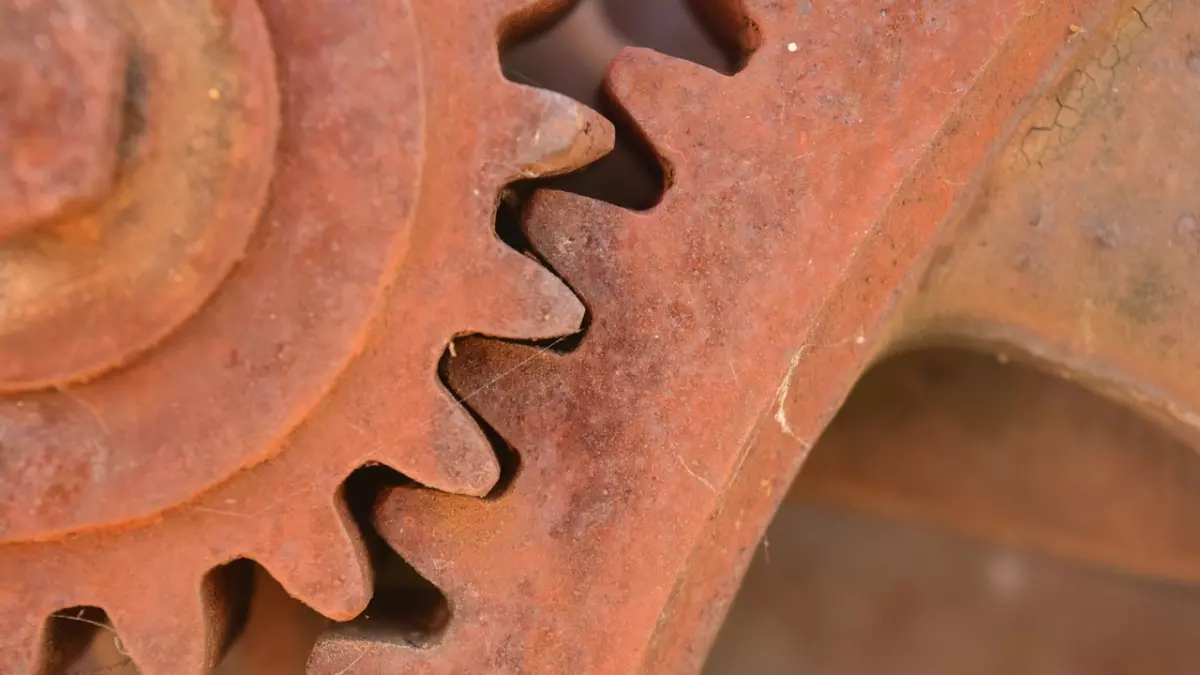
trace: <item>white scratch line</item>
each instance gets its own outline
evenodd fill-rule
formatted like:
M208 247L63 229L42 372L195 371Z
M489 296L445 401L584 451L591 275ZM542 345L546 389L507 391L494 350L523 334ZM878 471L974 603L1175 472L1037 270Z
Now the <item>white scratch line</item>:
M554 347L566 340L569 335L556 339L547 345L538 349L535 353L509 369L501 373L480 387L461 397L461 401L465 402L477 396L517 371L520 370L537 359L552 351Z
M352 669L361 661L365 658L365 651L360 653L356 659L344 668L333 675L344 675Z
M690 475L695 479L702 484L716 495L717 492L712 484L701 476L694 472L688 465L681 455L676 452L676 458L681 467Z
M796 440L804 442L794 431L790 425L786 415L785 407L789 397L791 381L800 362L810 349L811 345L806 343L800 347L791 359L787 373L777 393L778 406L774 418L784 433Z

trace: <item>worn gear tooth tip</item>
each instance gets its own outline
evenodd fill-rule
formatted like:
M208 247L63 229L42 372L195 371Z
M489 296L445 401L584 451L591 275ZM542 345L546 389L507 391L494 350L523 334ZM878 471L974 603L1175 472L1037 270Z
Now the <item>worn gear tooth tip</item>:
M471 497L484 497L488 495L500 480L500 470L499 465L489 445L489 451L483 461L475 461L469 467L465 461L462 466L457 467L457 475L453 477L453 481L456 486L451 492Z
M565 283L544 268L537 267L535 279L520 290L526 295L520 300L518 312L512 316L524 316L523 320L516 321L510 328L508 337L537 340L558 338L576 333L581 327L586 310L578 298Z
M538 101L539 111L536 124L520 138L518 151L523 172L527 177L556 175L577 169L602 157L612 150L615 140L615 130L610 122L598 113L564 95L546 90L535 90Z
M321 546L310 549L307 554L298 556L285 540L269 547L265 546L253 554L256 561L292 596L328 618L339 621L350 620L364 610L372 595L373 573L365 547L352 517L343 502L325 503L295 514L286 528L296 538L324 542Z
M430 435L433 440L432 451L419 464L408 461L390 461L384 457L384 462L397 468L403 467L403 473L422 486L447 493L475 496L486 495L499 479L499 466L494 449L471 415L442 388L441 393L444 403L431 422L433 430ZM469 343L464 342L466 353L460 352L456 360L457 367L451 368L450 385L468 399L483 394L483 389L471 389L476 381L470 372L463 378L467 380L462 389L453 373L461 371L469 356Z
M609 90L615 93L624 93L633 88L633 84L640 72L650 69L663 66L664 56L653 50L637 47L627 47L617 54L608 67L605 78L605 83Z

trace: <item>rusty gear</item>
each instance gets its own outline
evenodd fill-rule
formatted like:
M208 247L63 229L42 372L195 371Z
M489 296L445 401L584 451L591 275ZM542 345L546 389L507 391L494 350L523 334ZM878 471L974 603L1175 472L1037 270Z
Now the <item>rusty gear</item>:
M742 27L741 43L754 51L745 70L729 77L639 49L620 56L609 75L610 90L653 145L669 176L666 196L651 212L636 213L562 193L536 196L525 229L536 248L579 293L595 315L586 337L570 355L478 340L462 345L452 373L452 386L475 393L473 404L522 454L522 466L506 494L485 504L423 490L395 489L377 507L378 528L397 551L447 594L457 614L437 643L421 649L335 629L318 644L309 672L464 673L690 673L698 670L743 571L792 475L862 368L896 341L893 312L972 186L977 170L1014 133L1008 119L1020 114L1064 62L1087 55L1079 32L1103 36L1126 10L1104 0L862 3L774 2L699 2L725 25ZM495 380L520 365L522 378Z
M746 67L729 77L643 49L622 53L607 87L660 158L668 189L656 207L641 213L563 193L538 193L523 225L534 250L579 293L592 321L570 352L478 338L458 339L448 384L521 453L515 476L487 500L500 471L490 445L434 374L446 344L464 334L547 339L577 331L585 310L552 273L501 244L490 231L498 190L511 180L573 169L604 152L614 133L602 119L559 96L509 83L499 73L497 42L564 3L288 0L80 4L86 0L22 0L22 8L101 14L121 35L104 53L126 60L116 172L108 176L104 109L76 132L100 143L89 156L55 144L60 128L13 125L30 117L0 113L0 151L67 168L42 184L21 173L0 186L0 412L0 604L7 610L0 670L31 673L48 664L45 617L67 606L104 606L132 657L150 675L204 673L226 642L225 562L256 559L293 595L333 620L360 619L325 633L309 661L310 674L374 673L612 675L697 672L764 528L806 455L860 373L883 354L932 341L1007 347L1137 405L1193 439L1200 426L1194 293L1182 282L1200 254L1188 175L1200 164L1194 108L1200 14L1166 0L871 0L861 3L760 0L698 0L692 5L713 23L733 28ZM424 486L391 489L376 505L376 527L391 546L447 595L454 615L438 639L417 646L362 627L372 572L338 491L346 475L367 463L389 464ZM62 38L43 95L17 101L104 101L112 67L79 68L69 55L96 47ZM1192 155L1160 171L1142 148ZM1066 195L1055 212L1041 196L1050 189ZM831 469L838 481L870 479Z
M364 464L386 464L431 487L471 495L485 495L498 478L497 457L471 417L443 390L436 365L451 338L470 333L539 340L577 331L584 308L556 277L499 241L493 223L499 189L509 181L573 169L608 150L613 132L606 121L562 96L510 83L500 75L496 36L553 9L549 3L501 0L486 3L270 1L126 2L88 5L118 29L130 56L121 76L121 136L117 183L98 203L0 241L0 508L0 603L5 609L0 671L37 672L47 664L46 617L68 606L105 608L134 662L148 675L206 673L225 643L222 575L210 571L239 557L257 560L294 595L334 620L360 613L371 593L371 572L338 490L346 475ZM69 145L86 140L63 130L64 117L32 129L6 106L0 117L0 152L72 157ZM37 1L36 7L69 17L87 0ZM78 94L78 86L63 78L46 81L48 99ZM89 86L111 85L109 68L79 74ZM0 105L25 105L24 98L5 97Z

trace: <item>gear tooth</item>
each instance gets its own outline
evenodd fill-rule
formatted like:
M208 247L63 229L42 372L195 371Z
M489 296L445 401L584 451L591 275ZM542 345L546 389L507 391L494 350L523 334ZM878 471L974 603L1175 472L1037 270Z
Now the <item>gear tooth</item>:
M0 673L10 673L14 675L42 675L50 665L46 637L46 620L27 613L6 608L5 614L2 620L4 624L0 629Z
M530 110L529 114L520 115L520 126L512 134L514 142L511 161L515 170L510 179L559 175L582 167L609 153L614 146L615 131L611 123L600 114L564 95L547 90L512 84L523 108Z
M264 567L288 593L328 618L339 621L352 619L364 610L372 595L373 577L366 550L347 508L341 499L308 503L301 501L297 507L275 520L273 535L268 542L257 547L252 557ZM321 541L320 547L307 547L300 551L296 541Z
M609 93L621 107L629 113L642 135L654 148L658 154L672 164L682 161L684 154L675 150L688 142L681 135L686 133L689 118L697 115L706 117L711 114L706 105L709 91L720 88L726 77L714 71L689 61L674 58L646 48L626 48L619 53L610 66L605 85ZM662 110L671 110L670 115L661 115Z
M375 506L374 521L376 529L391 548L419 573L437 587L452 596L462 581L455 572L455 561L461 557L456 554L460 537L470 535L428 525L443 520L445 512L465 507L473 510L472 527L487 529L489 507L488 503L422 489L396 488L382 494Z
M480 287L480 292L472 295L477 305L470 313L474 319L468 327L470 331L495 337L519 339L542 339L559 337L578 332L586 310L570 289L552 273L529 258L518 253L497 241L491 252L487 254L490 259L474 282Z
M223 611L225 604L212 585L206 582L197 586L171 582L182 577L171 573L155 578L146 578L134 596L123 596L116 602L109 603L106 608L125 651L143 675L206 675L211 671L224 644L228 618ZM162 611L151 611L157 607Z
M568 193L552 191L538 191L530 200L522 227L533 247L575 290L594 313L599 315L599 307L607 304L614 292L599 266L610 264L613 255L620 254L624 249L623 239L627 234L630 222L644 216L607 203Z
M524 345L474 338L460 341L456 358L448 369L448 380L451 387L489 422L500 436L523 453L536 452L538 439L525 437L521 424L525 417L512 411L521 410L538 410L553 404L555 397L560 395L562 357L555 353Z
M383 453L379 460L424 486L446 492L478 497L485 496L494 487L500 476L499 464L494 450L472 417L436 382L431 385L434 391L433 400L440 400L442 404L434 404L429 418L427 440L430 452L409 453L399 447L395 459Z

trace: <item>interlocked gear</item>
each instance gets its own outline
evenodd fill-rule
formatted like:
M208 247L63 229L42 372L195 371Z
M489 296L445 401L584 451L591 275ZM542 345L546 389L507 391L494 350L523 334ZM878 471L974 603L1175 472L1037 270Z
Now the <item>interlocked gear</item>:
M612 675L697 672L742 574L793 474L861 369L884 347L892 329L889 314L977 167L1006 135L1005 122L1074 45L1064 39L1073 23L1100 25L1112 7L1079 2L1084 18L1045 3L846 3L765 2L705 4L724 26L741 26L741 44L753 53L744 69L729 77L646 50L626 50L609 71L608 89L645 135L666 168L668 187L661 203L643 214L559 192L535 195L524 228L529 240L585 301L594 317L582 342L570 353L478 340L462 342L450 373L452 387L472 395L472 404L521 454L521 467L505 494L484 504L426 490L395 489L378 506L377 527L398 553L447 594L456 616L434 645L419 648L334 629L319 642L309 672L334 674L351 665L363 672L457 675L475 672ZM521 378L499 378L518 367Z
M661 160L667 191L656 207L641 213L563 193L538 193L522 225L532 247L587 303L588 332L569 352L462 335L547 340L578 332L585 307L552 272L502 243L493 230L499 190L512 181L572 170L603 154L614 141L609 122L563 97L503 78L496 45L565 4L531 0L199 0L25 0L0 9L0 71L40 84L0 95L0 157L17 169L0 182L0 601L5 610L0 672L39 673L57 657L46 617L72 606L105 608L131 658L148 675L203 675L228 643L231 593L224 565L244 557L258 562L292 595L332 620L361 619L323 635L308 666L311 674L375 673L613 675L696 672L765 526L808 451L858 375L878 356L930 336L1019 343L1029 354L1083 372L1193 432L1200 423L1194 368L1173 368L1192 334L1192 304L1177 282L1196 262L1194 214L1142 238L1114 263L1118 234L1099 223L1082 254L1073 230L1038 230L1042 211L1025 207L1065 143L1093 143L1071 115L1099 117L1139 40L1172 10L1168 0L1121 4L1111 0L694 1L709 24L725 26L747 63L730 77L647 50L626 50L612 67L607 88ZM346 476L366 464L390 465L422 486L392 489L375 507L376 527L391 546L448 596L453 615L444 632L421 648L362 629L373 573L340 491ZM449 383L521 456L503 490L494 449L436 374L449 343ZM1175 57L1158 53L1155 69L1195 70L1189 20L1170 34ZM1074 264L1123 273L1074 285L1059 283ZM1100 151L1054 181L1070 189ZM1160 74L1133 89L1149 96L1171 88ZM1129 350L1129 334L1160 347L1150 356ZM1181 95L1169 118L1181 128L1190 121ZM1171 179L1171 209L1191 197ZM1038 246L1066 252L1039 266Z

